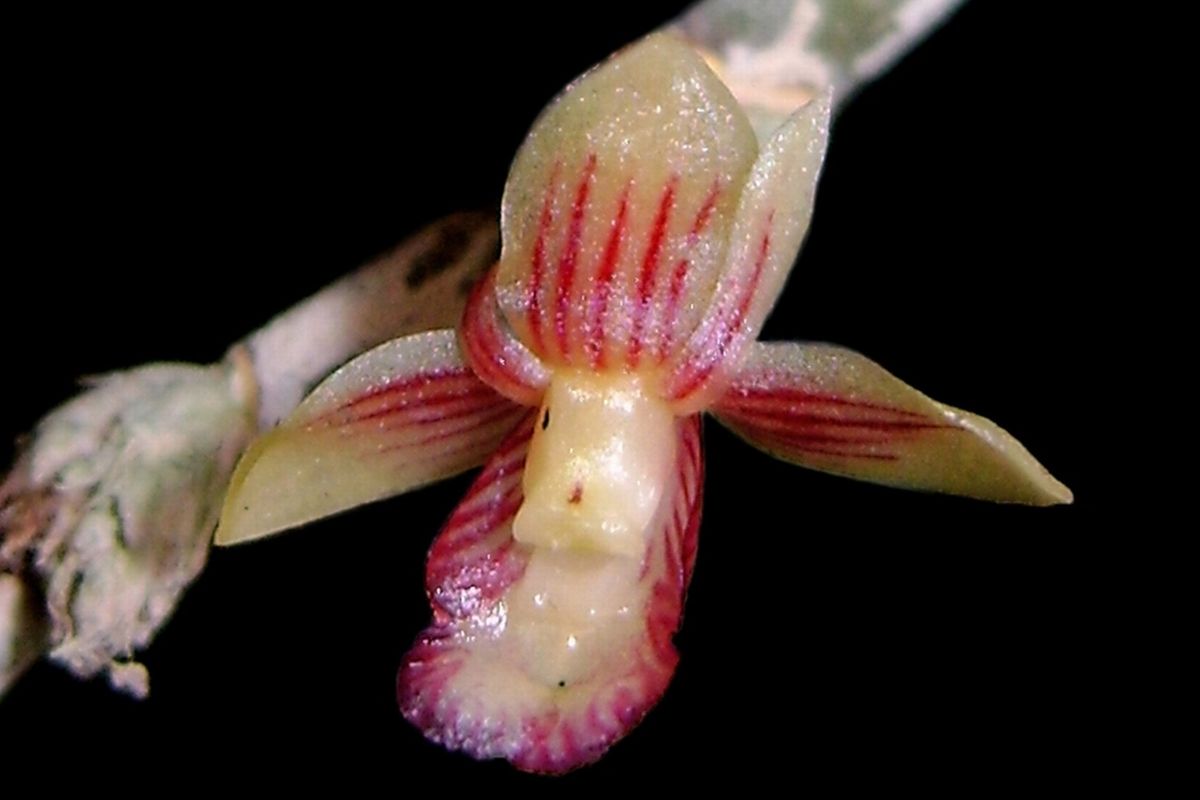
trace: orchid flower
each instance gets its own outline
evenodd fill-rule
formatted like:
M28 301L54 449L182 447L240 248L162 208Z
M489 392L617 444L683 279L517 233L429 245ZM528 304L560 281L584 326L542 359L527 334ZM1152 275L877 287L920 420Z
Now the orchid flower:
M482 471L431 547L426 574L433 619L404 659L397 682L401 712L432 740L479 758L505 758L524 771L563 772L594 760L639 722L665 692L679 658L673 644L697 550L703 471L700 413L708 411L755 447L802 466L896 486L1039 505L1070 502L1072 496L1014 439L988 420L932 401L857 353L827 345L756 341L806 232L828 133L829 96L819 96L795 113L767 141L759 143L741 106L699 55L674 37L658 34L636 43L572 84L540 117L515 159L502 204L502 258L473 291L458 331L440 329L395 340L358 357L321 384L280 427L253 444L236 470L217 534L218 545L246 541L485 464Z

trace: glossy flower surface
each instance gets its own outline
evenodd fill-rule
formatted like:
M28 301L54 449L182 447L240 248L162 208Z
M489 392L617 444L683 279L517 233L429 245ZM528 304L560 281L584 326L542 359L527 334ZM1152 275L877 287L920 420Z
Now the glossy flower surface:
M543 113L517 156L504 194L501 260L475 289L458 332L436 331L396 340L357 358L321 385L282 426L253 447L237 470L218 533L219 544L254 538L487 463L431 548L426 583L434 617L401 666L398 683L401 711L431 739L479 758L502 757L531 772L563 772L594 760L641 719L666 690L678 659L673 642L696 555L703 471L699 412L709 411L753 445L800 465L894 485L1036 504L1070 501L1070 495L1013 439L986 419L939 405L861 356L834 346L756 341L805 235L828 132L828 98L811 101L760 145L738 103L697 54L672 37L657 35L638 42L577 81Z

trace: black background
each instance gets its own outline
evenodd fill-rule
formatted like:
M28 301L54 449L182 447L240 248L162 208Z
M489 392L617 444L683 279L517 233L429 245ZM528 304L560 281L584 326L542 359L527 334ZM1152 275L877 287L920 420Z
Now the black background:
M597 765L569 776L561 786L627 786L634 775L670 786L734 777L743 785L1004 785L1068 783L1078 771L1105 770L1085 744L1107 712L1094 704L1093 633L1109 612L1090 595L1096 546L1090 538L1099 468L1085 441L1085 353L1096 337L1082 309L1091 266L1081 249L1088 221L1067 214L1080 193L1075 65L1062 44L1075 36L1068 19L1023 19L1019 4L973 1L922 48L848 105L836 122L810 236L765 337L833 341L862 351L932 397L995 419L1076 492L1076 506L1040 511L862 486L775 463L710 423L701 553L678 644L683 658L672 689L641 726ZM682 4L650 3L588 17L434 8L387 20L302 16L36 20L13 30L21 48L9 103L9 249L0 322L9 368L0 436L8 441L72 392L76 377L153 360L212 361L246 331L444 212L496 204L510 159L540 107L575 74L673 14ZM0 703L0 739L10 764L55 764L105 758L104 782L122 786L149 763L186 775L244 767L265 782L332 776L407 792L418 774L441 790L545 781L441 751L405 724L394 708L394 668L429 613L422 590L424 549L470 480L468 476L258 544L219 552L146 654L153 696L140 704L40 664Z

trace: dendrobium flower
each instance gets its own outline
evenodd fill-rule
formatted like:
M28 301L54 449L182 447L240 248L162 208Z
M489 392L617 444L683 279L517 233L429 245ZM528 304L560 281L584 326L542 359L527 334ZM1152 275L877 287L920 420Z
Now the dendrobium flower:
M826 345L757 342L758 333L780 291L806 231L827 136L829 97L819 97L794 114L761 147L737 101L697 54L675 38L654 34L579 79L544 112L516 157L503 202L501 260L474 289L458 331L434 331L392 341L354 360L317 388L284 424L253 446L237 469L217 536L218 544L248 540L487 463L429 551L426 584L434 616L399 668L400 710L431 739L479 758L503 757L525 770L560 773L594 760L635 725L664 693L679 658L672 644L696 555L703 471L700 413L707 410L756 447L796 464L892 485L1034 504L1069 502L1071 497L1012 437L985 419L935 403L856 353Z

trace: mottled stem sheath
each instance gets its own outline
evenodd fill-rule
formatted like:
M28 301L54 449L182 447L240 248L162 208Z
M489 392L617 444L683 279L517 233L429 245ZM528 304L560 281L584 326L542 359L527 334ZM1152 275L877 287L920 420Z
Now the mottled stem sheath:
M440 220L386 254L346 276L282 314L239 344L250 352L259 395L258 421L260 429L270 429L289 414L313 386L346 360L390 339L420 331L457 326L471 285L495 259L498 251L498 231L493 216L481 213L460 213Z
M471 284L495 258L498 236L492 214L456 214L429 225L390 253L351 273L279 317L231 349L225 365L150 365L109 375L39 421L9 476L0 481L0 696L43 652L82 678L105 672L113 686L141 698L148 690L148 673L130 657L146 646L204 564L219 505L234 465L257 427L267 429L292 411L309 389L345 360L385 340L426 329L455 326Z
M748 3L743 0L705 0L693 6L669 26L702 50L747 112L760 138L764 138L796 109L831 87L836 111L863 85L887 70L912 47L963 4L963 0L878 0L868 3L851 0L780 0L776 2Z

